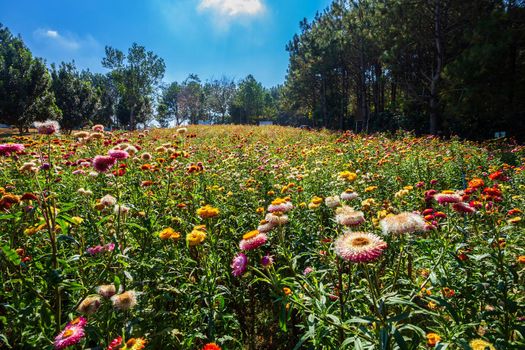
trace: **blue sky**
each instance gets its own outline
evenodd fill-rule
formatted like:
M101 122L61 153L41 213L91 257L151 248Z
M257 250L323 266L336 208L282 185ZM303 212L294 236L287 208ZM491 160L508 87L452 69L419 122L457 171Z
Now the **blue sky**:
M100 63L104 55L104 46L110 45L126 52L133 41L153 51L165 60L166 68L165 82L184 80L189 73L196 73L203 80L224 75L240 79L251 73L267 87L284 82L288 60L285 45L299 29L299 21L305 17L309 19L330 4L330 0L105 0L32 0L0 0L0 21L15 34L20 34L35 56L43 57L48 63L75 60L78 67L98 72L105 72Z

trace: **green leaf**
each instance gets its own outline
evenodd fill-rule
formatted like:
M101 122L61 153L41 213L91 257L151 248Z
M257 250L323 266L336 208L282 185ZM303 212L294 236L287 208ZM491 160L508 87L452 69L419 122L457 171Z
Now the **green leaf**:
M15 250L10 248L8 245L3 245L2 248L2 250L5 255L9 261L13 264L17 266L20 265L21 261L20 257L19 256Z

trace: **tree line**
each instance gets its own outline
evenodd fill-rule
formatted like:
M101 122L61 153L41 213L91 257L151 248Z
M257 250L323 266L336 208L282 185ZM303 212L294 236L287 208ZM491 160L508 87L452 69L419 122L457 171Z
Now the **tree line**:
M391 130L402 128L424 133L449 135L456 134L470 138L494 137L494 132L502 131L523 138L525 134L525 2L514 0L485 0L467 1L445 0L335 0L327 9L317 14L312 21L303 20L300 24L300 32L287 44L290 60L282 101L284 109L298 117L302 116L313 125L339 129L352 129L368 131Z
M102 65L109 73L103 74L78 69L73 62L63 62L58 65L52 63L48 69L43 59L34 57L21 38L12 35L9 29L0 24L0 122L15 126L22 132L30 127L34 122L49 119L58 120L65 131L82 128L89 125L102 124L108 127L131 129L156 121L161 127L185 124L249 123L254 123L260 120L275 120L278 112L278 88L267 89L250 74L239 82L225 76L202 82L197 75L191 74L182 82L164 83L163 79L165 71L164 60L135 42L126 53L111 47L106 47Z

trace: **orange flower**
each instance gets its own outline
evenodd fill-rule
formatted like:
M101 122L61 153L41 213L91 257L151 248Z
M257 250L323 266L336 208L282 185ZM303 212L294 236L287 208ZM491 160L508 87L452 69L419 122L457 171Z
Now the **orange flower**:
M209 343L205 345L202 349L203 350L221 350L221 347L219 346L215 343Z
M473 179L469 181L468 186L472 188L479 188L484 186L485 184L483 180L479 178L473 178Z
M441 339L439 335L435 333L429 333L426 335L427 339L427 345L431 347L435 347L436 345Z
M455 291L454 290L447 287L444 287L442 291L443 295L447 298L450 298L454 296L455 295Z
M159 233L159 238L163 240L169 240L167 239L178 240L180 237L180 233L173 230L173 228L169 227L164 229Z
M517 258L517 262L521 264L525 264L525 256L523 255L522 255Z
M284 294L287 296L291 295L292 293L291 289L287 287L284 287L283 290Z
M215 217L219 215L219 209L217 208L212 207L209 205L207 205L198 209L197 210L197 215L201 217L203 219L211 218Z

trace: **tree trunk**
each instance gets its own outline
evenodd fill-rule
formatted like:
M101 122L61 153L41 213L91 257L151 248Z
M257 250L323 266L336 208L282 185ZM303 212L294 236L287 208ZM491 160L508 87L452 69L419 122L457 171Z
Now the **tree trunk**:
M438 86L440 82L443 62L442 30L441 25L441 0L434 0L434 38L436 54L436 65L431 78L429 108L430 106L430 134L438 134L440 124L439 115L439 109Z
M132 106L130 110L130 128L131 130L135 130L135 126L134 122L135 122L134 110L134 106Z

